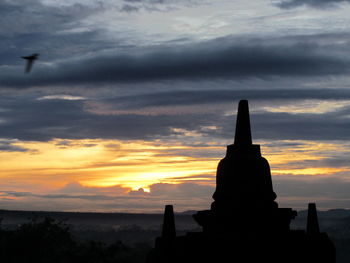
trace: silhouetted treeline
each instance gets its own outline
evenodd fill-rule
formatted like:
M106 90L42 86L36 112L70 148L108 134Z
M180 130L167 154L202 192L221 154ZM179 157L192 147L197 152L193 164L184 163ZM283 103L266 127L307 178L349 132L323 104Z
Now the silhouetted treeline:
M66 224L47 217L41 220L33 219L31 222L20 225L17 229L12 230L0 229L0 262L20 262L55 263L72 262L76 263L85 262L98 263L111 262L116 263L118 262L123 263L144 262L146 255L150 249L149 245L143 244L136 245L132 247L124 245L121 241L116 241L109 245L99 242L92 241L80 242L74 239L70 233L69 228Z

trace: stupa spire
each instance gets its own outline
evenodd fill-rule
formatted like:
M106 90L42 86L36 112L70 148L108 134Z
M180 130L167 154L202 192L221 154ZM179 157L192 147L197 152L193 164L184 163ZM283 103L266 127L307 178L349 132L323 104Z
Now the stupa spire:
M319 234L320 232L318 220L317 214L316 205L315 203L309 203L308 206L307 225L307 233L310 234Z
M162 238L168 239L172 239L176 237L176 233L174 216L173 207L172 205L166 205L165 208L163 221L162 234Z
M237 116L236 123L236 127L234 143L236 145L250 145L252 144L252 140L250 123L249 110L248 101L246 100L241 100L239 103Z

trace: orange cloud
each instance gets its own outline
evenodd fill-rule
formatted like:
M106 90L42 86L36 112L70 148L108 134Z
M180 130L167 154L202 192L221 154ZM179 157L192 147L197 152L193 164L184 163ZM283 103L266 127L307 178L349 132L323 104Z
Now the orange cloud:
M215 175L218 162L225 154L225 142L221 144L210 142L179 143L180 139L175 141L125 141L103 140L61 140L57 139L47 142L25 142L15 141L8 147L9 151L0 151L0 186L0 203L3 208L9 207L15 209L10 203L23 207L39 208L40 203L44 208L50 205L65 210L89 210L93 201L96 211L120 209L137 211L153 209L161 209L165 201L180 205L183 209L204 208L210 204L211 196L215 186ZM344 180L349 180L350 162L342 158L348 155L350 147L342 142L278 141L260 141L263 155L269 160L277 189L284 189L283 184L290 184L295 181L301 182L306 180L310 182L335 177ZM301 197L296 193L295 199L299 202ZM287 199L292 202L292 198L290 194ZM180 136L191 136L184 134Z

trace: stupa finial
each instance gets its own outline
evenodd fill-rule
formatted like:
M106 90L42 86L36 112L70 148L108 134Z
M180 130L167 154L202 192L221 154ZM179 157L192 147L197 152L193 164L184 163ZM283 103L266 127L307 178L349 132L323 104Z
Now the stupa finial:
M172 239L176 237L176 233L174 216L173 207L172 205L166 205L165 208L163 222L162 234L162 238L167 239Z
M234 143L236 145L250 145L252 144L252 140L250 124L249 110L248 101L246 100L241 100L239 103L237 116L236 123L236 127Z
M315 203L309 203L308 206L307 226L307 233L310 234L319 234L320 232L318 220L317 214L316 205Z

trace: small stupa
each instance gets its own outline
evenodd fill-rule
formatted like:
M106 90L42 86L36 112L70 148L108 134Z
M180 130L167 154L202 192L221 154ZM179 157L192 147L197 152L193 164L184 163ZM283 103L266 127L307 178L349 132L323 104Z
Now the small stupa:
M218 163L216 178L216 189L213 195L214 200L209 210L199 211L193 215L194 219L202 228L203 232L191 232L183 236L176 236L173 206L167 205L165 210L162 235L156 239L155 247L150 253L147 259L147 263L160 263L215 262L250 263L256 262L287 263L297 262L308 263L335 263L335 248L327 234L320 232L315 204L309 204L307 230L290 230L290 222L296 217L297 212L290 208L279 208L275 200L277 196L273 190L270 168L268 161L261 155L260 146L252 143L248 100L241 100L239 104L236 123L236 130L233 144L227 146L226 156Z

